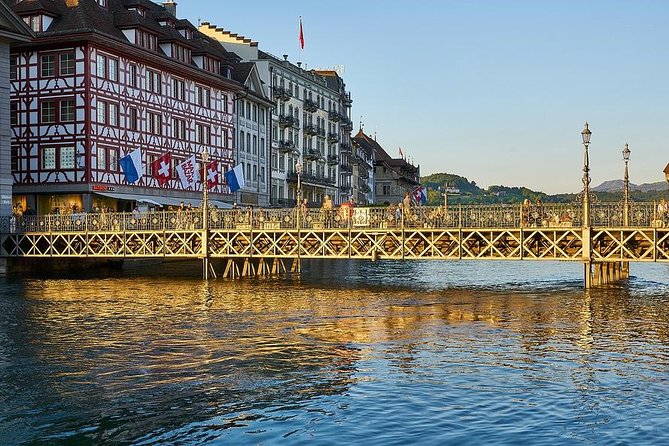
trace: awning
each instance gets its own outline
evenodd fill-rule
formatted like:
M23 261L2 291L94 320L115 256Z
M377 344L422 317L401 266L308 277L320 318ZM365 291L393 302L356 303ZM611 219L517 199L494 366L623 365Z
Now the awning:
M133 194L127 194L107 192L97 192L96 190L95 194L106 197L115 199L147 203L159 206L178 206L183 202L186 206L190 204L193 207L200 207L202 200L198 199L179 198L158 196L152 196ZM209 204L211 207L215 206L221 209L230 209L233 207L228 203L217 200L209 200Z
M159 206L164 205L160 201L161 197L150 196L131 194L125 194L105 192L94 192L95 194L106 197L111 198L123 200L140 202L147 203Z

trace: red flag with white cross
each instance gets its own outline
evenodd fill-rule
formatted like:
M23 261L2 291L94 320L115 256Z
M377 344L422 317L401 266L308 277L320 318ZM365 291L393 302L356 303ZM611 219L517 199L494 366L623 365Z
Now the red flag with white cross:
M167 183L171 180L171 156L170 152L167 152L155 160L151 163L153 175L157 180L161 187Z
M206 165L206 172L201 172L201 179L206 180L207 186L210 189L218 185L219 183L219 175L218 162L214 160L210 162Z

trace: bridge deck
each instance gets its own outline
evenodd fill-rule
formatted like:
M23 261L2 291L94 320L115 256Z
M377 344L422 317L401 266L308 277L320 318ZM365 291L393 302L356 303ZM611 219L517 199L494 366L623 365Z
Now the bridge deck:
M440 207L419 207L406 214L392 208L357 208L352 211L335 211L283 209L210 210L205 221L203 213L155 212L136 215L126 213L34 216L6 219L0 221L0 257L90 257L125 258L148 257L184 258L287 258L430 259L483 259L550 260L605 262L634 261L669 262L669 231L651 203L635 203L630 210L630 227L622 226L622 205L615 203L592 206L593 227L581 228L581 209L575 205L548 205L526 209L512 205Z

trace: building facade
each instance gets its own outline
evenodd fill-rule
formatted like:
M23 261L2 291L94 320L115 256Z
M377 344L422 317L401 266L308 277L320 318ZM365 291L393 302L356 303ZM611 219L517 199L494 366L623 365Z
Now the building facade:
M11 92L10 83L10 44L27 43L35 36L32 31L4 2L0 2L0 216L12 215L12 198L13 180L11 168L11 154L10 97Z
M245 205L256 205L267 207L270 203L270 152L269 148L270 132L270 114L274 104L269 99L255 64L251 62L240 62L234 66L234 78L244 85L244 91L237 94L235 101L235 110L237 139L235 160L240 163L245 174L245 186L236 195L236 202Z
M271 115L270 149L271 204L277 206L294 206L298 195L298 176L302 196L313 206L322 204L326 194L337 204L347 201L353 194L352 181L353 171L351 138L352 122L350 118L351 98L343 80L336 72L328 70L305 70L300 63L292 64L286 56L279 58L258 49L258 44L250 39L215 26L204 21L198 29L203 33L218 40L229 51L233 51L246 61L254 62L269 97L275 105Z
M24 210L31 206L40 213L89 211L101 208L124 211L137 204L174 205L184 201L197 205L202 194L201 183L184 186L176 172L176 166L194 155L199 161L205 152L208 156L208 173L211 180L210 198L221 205L234 199L222 179L223 172L233 166L235 141L234 99L244 86L233 79L233 66L240 58L228 52L216 41L202 34L189 21L176 19L176 3L170 2L160 5L147 0L45 0L8 2L14 10L38 35L31 43L12 46L11 58L12 171L14 186L14 208ZM119 165L119 159L138 148L141 152L143 168L138 181L129 184ZM163 165L167 178L159 179L154 161L170 160Z
M420 167L412 164L401 158L395 159L391 157L375 139L365 134L361 128L353 138L354 142L372 153L374 170L373 176L374 188L373 186L374 203L379 204L396 204L402 202L406 193L412 194L420 184Z

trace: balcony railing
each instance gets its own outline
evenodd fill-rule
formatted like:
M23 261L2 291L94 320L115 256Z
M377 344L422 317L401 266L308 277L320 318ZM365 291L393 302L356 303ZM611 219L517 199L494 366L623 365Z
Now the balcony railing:
M284 88L279 86L275 86L274 88L273 86L274 97L281 100L285 101L289 100L292 96L288 90Z
M308 112L315 112L319 109L318 105L315 101L308 99L307 98L304 102L304 110Z
M318 126L317 127L317 135L323 137L327 136L326 135L326 130L324 127Z
M328 142L333 143L335 143L339 141L339 135L336 133L335 133L332 132L328 133Z
M316 126L312 125L305 125L303 131L305 135L314 136L318 133L318 129Z
M341 125L344 130L349 130L349 131L353 129L353 124L351 120L346 117L347 118L342 119L341 121Z
M278 144L279 144L279 149L283 152L287 152L291 151L295 149L295 145L293 141L289 140L280 140Z
M283 127L293 126L295 119L293 116L287 115L280 115L279 120L279 125Z
M339 157L336 155L328 155L327 158L327 163L330 165L335 165L339 163Z
M303 149L303 156L305 159L312 160L316 160L321 156L319 151L315 149Z
M344 164L340 164L340 170L343 172L352 172L352 168L350 165Z
M343 152L350 152L351 150L351 145L348 143L342 142L339 147L340 149L340 153Z
M328 116L329 120L335 122L339 122L341 118L341 115L336 111L329 111Z

